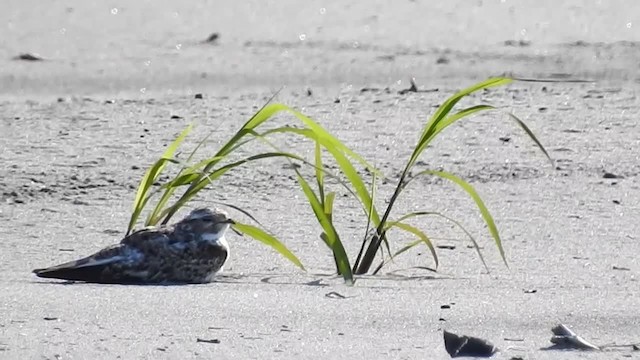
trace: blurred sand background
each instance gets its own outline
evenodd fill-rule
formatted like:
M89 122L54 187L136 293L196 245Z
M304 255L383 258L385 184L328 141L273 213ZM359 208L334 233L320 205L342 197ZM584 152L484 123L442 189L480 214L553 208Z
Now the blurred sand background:
M502 349L496 358L640 358L625 347L606 354L545 351L552 326L561 321L598 345L640 343L639 224L640 125L640 3L632 1L401 1L245 1L168 1L5 1L0 15L0 280L0 359L265 359L375 358L446 359L441 329L487 338ZM138 179L171 139L193 120L197 126L187 148L214 129L216 133L205 147L212 154L265 100L282 87L276 100L302 110L382 169L391 180L399 173L429 113L454 91L488 77L505 73L528 78L594 80L590 83L520 83L479 94L468 103L483 101L513 112L529 124L556 161L552 167L518 128L499 112L480 116L452 127L424 154L422 168L444 168L472 181L492 211L504 240L510 268L503 265L471 200L451 185L437 181L416 181L399 204L396 214L413 210L436 210L463 221L483 245L491 273L487 273L459 231L434 218L416 222L441 245L455 246L453 250L439 249L441 265L438 275L410 268L419 265L434 266L427 250L419 248L399 258L380 277L359 279L355 287L346 287L332 274L331 257L318 237L319 229L290 171L278 160L231 172L193 205L211 205L211 200L231 202L250 211L298 255L310 271L303 273L266 248L231 234L232 258L221 282L200 286L154 287L67 285L35 278L30 270L83 256L122 238ZM357 251L365 220L356 204L340 196L338 221L351 255ZM283 137L279 145L310 154L309 144ZM400 95L412 76L425 92ZM36 53L46 60L34 62L11 60L20 53ZM379 208L392 188L381 185ZM201 43L214 31L221 37L213 44ZM281 117L275 124L296 124L293 118ZM410 239L398 237L397 248Z

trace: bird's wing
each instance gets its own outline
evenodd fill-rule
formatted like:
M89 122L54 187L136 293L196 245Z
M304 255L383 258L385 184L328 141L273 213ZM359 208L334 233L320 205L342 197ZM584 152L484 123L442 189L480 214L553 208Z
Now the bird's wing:
M145 248L163 246L170 241L171 235L173 229L168 227L162 227L158 228L148 228L136 231L125 237L120 243L137 249L144 250Z
M116 283L137 282L142 281L138 276L137 271L129 271L136 269L140 263L144 261L144 254L138 250L129 246L121 244L117 244L106 248L90 256L44 269L35 269L33 272L39 277L99 283Z

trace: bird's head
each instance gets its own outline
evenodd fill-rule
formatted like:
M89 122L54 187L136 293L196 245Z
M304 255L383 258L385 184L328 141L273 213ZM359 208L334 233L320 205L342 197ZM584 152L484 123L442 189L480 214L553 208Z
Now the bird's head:
M225 212L217 209L213 210L206 208L201 208L192 211L189 215L180 222L182 226L186 226L201 239L209 241L216 241L224 236L225 233L233 222L227 215Z

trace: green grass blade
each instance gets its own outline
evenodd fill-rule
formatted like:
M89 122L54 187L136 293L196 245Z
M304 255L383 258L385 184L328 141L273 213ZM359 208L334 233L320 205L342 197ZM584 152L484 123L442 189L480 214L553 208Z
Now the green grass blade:
M389 229L396 227L405 231L411 233L416 236L419 240L427 246L431 253L434 259L436 270L439 265L439 260L435 248L433 244L427 235L423 232L417 228L408 224L398 221L394 221L387 224Z
M438 134L447 127L459 120L481 111L500 110L490 105L477 105L462 110L453 115L450 116L438 123L435 127L427 142L427 145ZM517 123L534 142L552 164L554 164L550 156L544 147L535 135L525 123L516 116L509 112L505 112L509 117Z
M126 233L128 235L135 226L136 223L149 198L147 196L151 187L156 181L164 169L166 165L173 157L176 150L193 128L192 123L184 129L174 141L170 144L162 155L144 175L139 185L134 202L133 210Z
M295 133L306 137L321 144L333 157L341 170L352 185L357 197L363 206L363 208L371 218L376 228L380 222L380 217L373 203L370 195L364 182L346 155L341 151L339 147L334 146L332 142L323 137L318 137L316 133L309 129L303 129L288 127L282 127L274 130L269 133L282 132L286 132Z
M330 218L325 213L325 209L308 183L300 174L296 168L295 170L298 181L314 213L324 232L324 238L323 239L331 249L338 268L338 272L342 275L346 283L350 285L353 284L353 275L350 266L348 256Z
M527 134L535 143L538 147L544 154L550 162L552 166L553 165L553 161L552 159L544 147L534 134L525 123L513 114L508 112L508 116L516 122Z
M298 258L284 245L274 237L261 229L251 225L235 222L232 226L232 228L241 233L249 236L254 239L259 241L271 247L302 270L305 270L304 266Z
M322 149L320 143L316 141L315 144L315 169L317 185L318 185L319 198L325 200L324 187L324 168L322 158Z
M328 218L332 221L333 207L334 202L336 194L335 192L331 192L326 195L326 197L324 203L324 211Z
M426 174L437 176L450 181L456 184L469 194L479 208L482 217L487 225L490 232L495 242L501 256L506 266L508 267L508 265L500 236L492 216L479 195L473 187L467 182L461 178L450 173L443 171L424 170L416 174L412 179L412 180L419 176Z
M218 178L228 171L245 163L267 158L280 157L291 158L297 160L301 159L299 156L289 153L269 152L267 153L257 154L226 165L211 172L202 177L198 177L192 182L187 191L171 206L162 211L159 216L164 218L162 223L166 224L174 214L190 200L200 191L210 184L214 180ZM205 169L209 168L205 165Z
M396 221L403 221L414 217L423 216L436 216L441 217L451 222L459 228L465 233L472 243L483 265L488 272L490 271L482 253L480 249L479 245L471 233L458 221L439 212L423 211L419 211L417 212L412 212L401 217ZM394 256L398 255L397 251Z
M495 78L491 78L462 90L448 98L442 105L440 105L425 127L416 147L413 152L407 165L407 169L410 169L433 138L433 134L436 130L440 122L447 117L457 103L463 98L477 91L487 88L501 86L511 83L513 81L508 78L497 77ZM469 114L462 116L468 116Z

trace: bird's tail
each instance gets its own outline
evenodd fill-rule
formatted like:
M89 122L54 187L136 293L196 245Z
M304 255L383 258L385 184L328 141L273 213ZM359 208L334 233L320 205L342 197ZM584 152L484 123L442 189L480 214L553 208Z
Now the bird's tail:
M52 278L65 280L78 281L97 283L111 283L122 282L115 270L114 265L122 260L123 257L121 251L120 246L115 246L103 250L91 256L47 268L37 269L32 271L40 278Z

